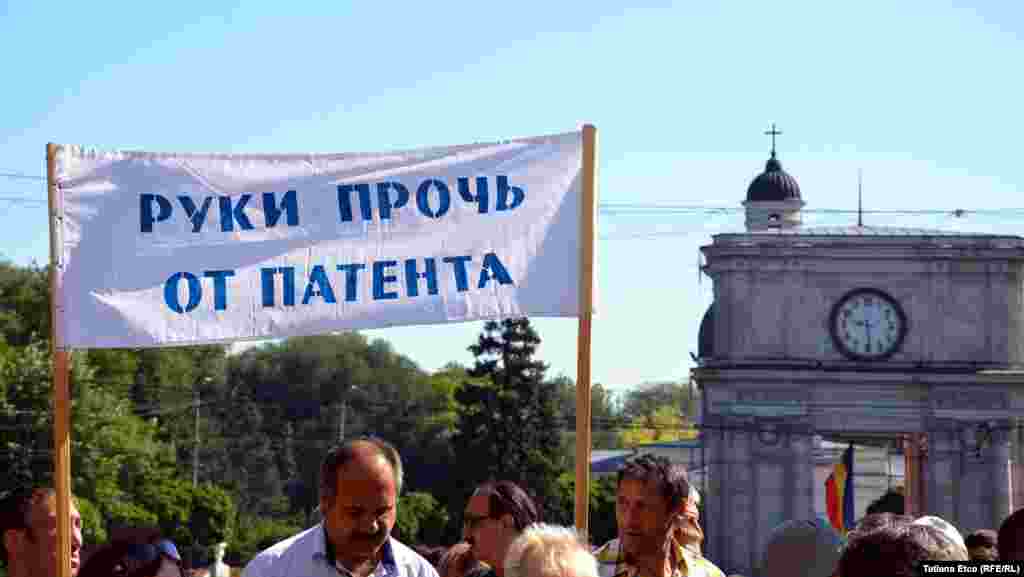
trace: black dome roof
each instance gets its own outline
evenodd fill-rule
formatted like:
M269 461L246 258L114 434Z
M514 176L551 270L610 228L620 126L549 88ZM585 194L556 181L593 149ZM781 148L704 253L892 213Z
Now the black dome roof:
M776 202L801 199L799 187L795 179L783 170L780 163L774 155L767 161L765 171L756 177L748 188L746 201L751 202Z
M698 341L698 358L709 358L714 356L713 346L714 342L714 331L715 305L714 301L708 308L702 319L699 330Z

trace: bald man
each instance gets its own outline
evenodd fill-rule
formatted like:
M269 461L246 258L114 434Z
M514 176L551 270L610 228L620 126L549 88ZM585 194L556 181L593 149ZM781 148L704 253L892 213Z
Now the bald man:
M361 438L348 441L329 452L320 468L320 505L323 521L316 526L277 544L258 554L245 568L243 577L422 577L438 577L435 569L419 554L390 536L397 517L397 498L400 493L403 479L401 459L397 451L385 441L374 438Z

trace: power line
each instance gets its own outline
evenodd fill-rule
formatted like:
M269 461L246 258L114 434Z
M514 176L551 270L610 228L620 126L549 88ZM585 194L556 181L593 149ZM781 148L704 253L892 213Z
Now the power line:
M675 214L689 215L702 214L719 214L726 215L743 213L746 209L741 206L723 206L659 203L603 202L598 205L600 213L610 216L640 216L654 214L662 215ZM813 214L851 215L860 214L893 215L945 215L961 218L971 215L1003 215L1014 214L1024 216L1024 207L1010 207L967 209L962 208L942 209L871 209L811 207L801 209L800 213ZM46 204L46 199L21 196L0 196L0 201ZM38 180L45 180L45 178L17 173L0 173L0 177L20 178ZM3 194L23 194L16 192L8 192Z
M4 178L27 180L46 181L46 177L42 176L38 176L17 172L0 172L0 177L6 177Z
M745 208L738 206L718 206L660 203L602 202L599 206L599 212L609 215L638 215L652 212L662 214L670 213L693 214L706 213L729 214L743 212ZM875 209L817 208L811 207L801 209L802 213L819 214L838 214L921 215L950 215L960 217L970 214L1004 214L1008 212L1024 213L1024 208L960 209ZM0 172L0 177L25 180L46 181L46 177L17 172ZM0 201L32 202L32 200L9 197L0 197ZM46 204L47 200L39 199L34 201Z
M796 408L809 412L819 411L823 412L846 409L868 407L873 410L915 411L919 408L899 403L800 399L781 399L770 401L742 401L722 403L722 407L737 406L749 408L790 410ZM189 388L183 388L180 402L168 402L152 401L144 405L135 405L129 398L118 398L122 408L130 414L143 418L147 418L184 413L194 410L196 406ZM277 400L266 398L244 398L257 391L246 392L241 400L235 396L228 395L198 403L200 408L217 408L242 403L259 407L264 410L276 410L287 413L289 408ZM401 399L375 399L361 393L350 400L350 406L360 409L388 409L403 406L410 409L432 410L437 408L434 403L416 403ZM623 429L649 429L684 430L690 427L663 426L653 423L629 424L628 420L646 416L634 414L620 417L592 417L592 423L599 424L617 425ZM0 409L0 418L15 418L20 416L49 418L51 409L24 409L14 405ZM336 399L309 399L322 407L336 403ZM112 393L121 394L120 390L110 387L113 383L95 383L91 386L105 387ZM738 414L723 414L723 416L741 419L754 415ZM364 383L364 387L370 389L383 383ZM574 412L564 419L575 424ZM27 384L21 380L9 384ZM329 410L325 409L322 413L329 414Z
M11 196L0 196L0 201L4 202L8 202L18 204L43 205L47 205L47 201L38 199L27 198L23 197Z
M757 434L771 432L751 425L712 426L706 425L696 425L691 428L666 428L650 429L661 433L686 432L697 430L703 432L732 431ZM297 446L316 447L331 444L338 441L332 431L325 431L322 436L284 437L272 439L271 445L282 445L289 444ZM0 449L0 454L52 455L54 451L51 447L39 448L29 443L16 448ZM266 439L264 434L257 432L250 435L234 434L216 435L210 439L216 441L230 441L248 438L255 439ZM100 449L90 446L83 446L77 439L72 439L76 452L93 454ZM615 429L591 429L594 433L629 432L636 429L619 428ZM701 442L700 438L666 439L661 442L668 443L687 441ZM576 433L575 427L559 427L553 432L562 433ZM977 449L962 447L954 451L964 454L974 453ZM372 427L361 427L356 430L361 434L374 431ZM883 438L891 440L898 439L900 434L894 433ZM1001 430L1014 431L1020 427L1003 427ZM857 437L857 431L851 431L848 436ZM969 426L962 430L972 430ZM620 450L629 450L628 447Z

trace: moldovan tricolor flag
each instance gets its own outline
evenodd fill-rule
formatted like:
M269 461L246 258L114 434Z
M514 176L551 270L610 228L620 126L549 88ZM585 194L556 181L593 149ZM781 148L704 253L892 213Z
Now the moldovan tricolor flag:
M827 511L829 520L833 526L840 534L845 535L853 528L854 520L853 452L853 445L851 444L843 453L840 463L839 461L825 483Z

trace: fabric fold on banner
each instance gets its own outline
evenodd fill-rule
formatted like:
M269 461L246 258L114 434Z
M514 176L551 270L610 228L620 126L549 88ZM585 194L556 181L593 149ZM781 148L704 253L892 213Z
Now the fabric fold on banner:
M845 535L854 528L854 512L855 508L854 491L853 445L851 444L844 452L840 461L835 466L825 483L827 512L830 523L840 534Z
M94 150L62 145L56 155L59 212L60 347L87 348L172 346L309 335L349 330L523 316L571 317L579 315L579 246L582 142L580 132L488 143L380 153L267 155L183 154Z

